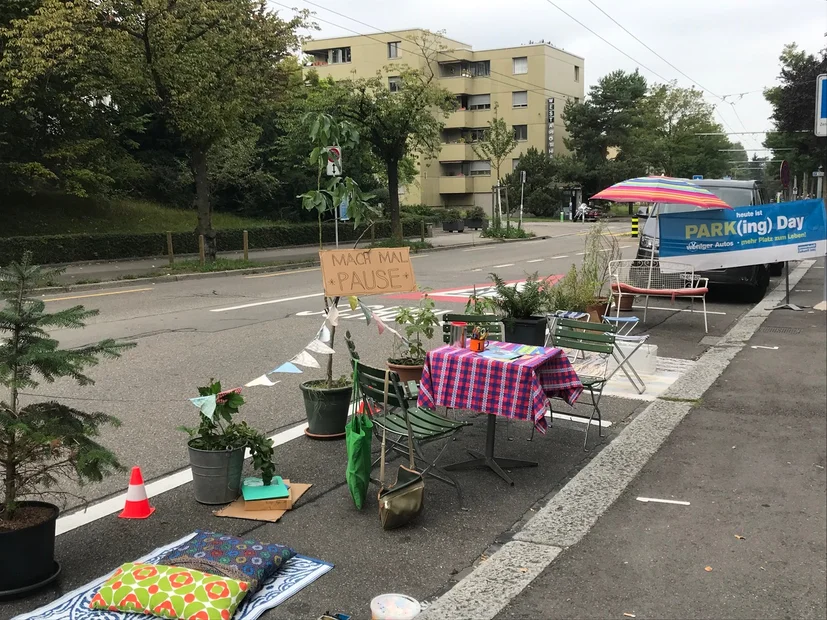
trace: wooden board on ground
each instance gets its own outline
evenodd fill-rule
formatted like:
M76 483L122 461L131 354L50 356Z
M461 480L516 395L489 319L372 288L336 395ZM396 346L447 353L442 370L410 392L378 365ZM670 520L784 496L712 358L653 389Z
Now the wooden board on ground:
M320 261L325 294L329 297L339 297L408 292L416 291L416 284L408 247L398 248L378 248L367 250L332 250L320 251Z

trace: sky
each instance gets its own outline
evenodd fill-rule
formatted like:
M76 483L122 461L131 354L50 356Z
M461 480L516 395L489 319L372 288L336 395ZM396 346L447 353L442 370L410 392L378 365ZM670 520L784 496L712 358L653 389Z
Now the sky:
M481 49L515 46L542 39L585 59L586 89L612 70L632 71L638 67L650 83L677 80L679 87L703 86L706 100L716 107L715 119L729 132L771 130L770 107L760 91L776 82L779 71L778 57L785 43L796 42L801 48L813 54L827 45L827 0L464 0L412 0L408 2L381 0L350 0L336 3L331 0L280 0L269 4L286 16L291 14L284 6L311 10L320 29L312 35L321 38L416 28L446 31L447 36ZM763 135L731 135L732 141L741 141L746 149L761 147ZM604 11L674 67L664 61L623 30L598 9ZM563 10L618 48L616 49L564 14Z

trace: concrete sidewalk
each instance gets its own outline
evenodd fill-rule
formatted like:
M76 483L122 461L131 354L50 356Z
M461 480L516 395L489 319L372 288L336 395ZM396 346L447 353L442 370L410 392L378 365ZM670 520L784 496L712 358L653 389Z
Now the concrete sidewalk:
M685 418L635 480L580 542L566 549L495 618L505 620L548 617L563 618L824 618L827 613L827 522L825 501L827 439L825 430L827 313L815 311L794 312L774 311ZM794 289L793 302L812 306L822 299L822 269L811 269ZM637 501L640 496L690 502L686 505Z

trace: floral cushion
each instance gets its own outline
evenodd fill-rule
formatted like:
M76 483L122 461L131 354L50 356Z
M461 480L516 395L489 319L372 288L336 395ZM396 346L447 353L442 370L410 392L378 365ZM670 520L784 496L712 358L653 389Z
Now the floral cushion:
M282 545L264 543L251 539L245 539L208 531L198 531L194 537L182 545L168 552L158 560L159 564L179 566L247 582L252 593L258 591L265 581L276 573L286 561L296 555L295 551Z
M136 563L127 563L122 565L94 596L90 604L91 610L106 610L149 614L163 618L191 620L229 620L249 590L248 583L178 567Z

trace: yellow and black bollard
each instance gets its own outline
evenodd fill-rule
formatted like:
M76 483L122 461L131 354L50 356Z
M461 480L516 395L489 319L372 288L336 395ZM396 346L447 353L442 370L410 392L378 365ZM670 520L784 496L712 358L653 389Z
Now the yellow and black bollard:
M632 217L631 222L631 237L636 238L638 237L638 217Z

